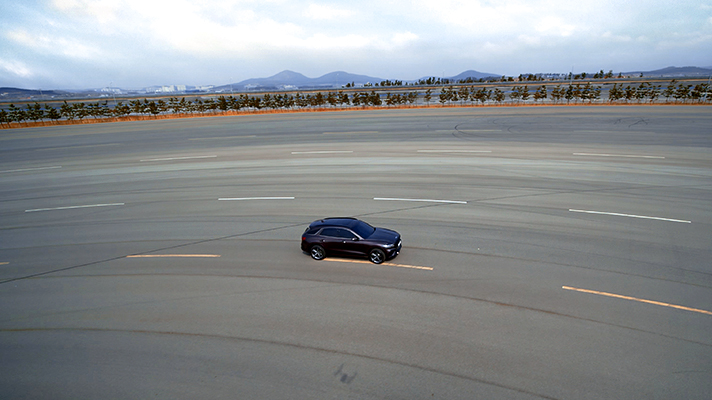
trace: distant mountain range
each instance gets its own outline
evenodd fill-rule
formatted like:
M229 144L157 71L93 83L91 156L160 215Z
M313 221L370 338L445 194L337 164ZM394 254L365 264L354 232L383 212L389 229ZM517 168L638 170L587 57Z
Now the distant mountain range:
M482 79L494 77L501 78L503 74L496 74L479 72L474 70L468 70L462 73L455 76L449 77L445 77L450 81L454 81L456 82L462 80L466 80L470 78L477 80Z
M272 76L264 78L254 78L231 84L218 86L213 89L217 91L243 90L296 89L338 88L349 84L357 86L380 83L386 79L370 76L353 74L342 71L332 72L317 78L310 78L300 73L286 70ZM623 75L635 76L642 74L646 77L657 77L708 76L712 75L712 69L696 67L669 67L652 71L640 71L624 72ZM467 70L457 75L444 78L452 82L462 81L471 78L475 80L502 77L502 74L487 73L474 70ZM432 76L420 78L424 80ZM416 81L403 81L409 83Z
M67 92L60 91L54 90L36 90L16 88L4 87L0 87L0 100L7 98L19 98L33 96L60 96L66 94Z
M640 71L624 72L623 75L638 75L643 74L644 77L683 77L712 76L712 68L703 68L691 66L681 67L676 67L672 66L652 71Z
M230 90L269 89L273 88L278 89L300 88L304 89L315 88L328 88L341 87L349 84L357 86L362 86L369 83L373 84L382 82L386 79L371 76L352 74L347 72L341 71L332 72L317 78L309 78L300 73L292 71L286 70L272 76L264 78L254 78L227 85L222 85L214 88L215 90L222 91ZM484 73L473 70L468 70L458 75L445 78L453 81L464 80L468 78L477 79L491 77L502 77L497 74Z
M359 87L369 84L378 84L386 79L370 76L353 74L342 71L332 72L317 78L310 78L293 71L286 70L272 76L264 78L254 78L231 84L209 87L196 88L185 86L188 90L178 91L174 85L171 90L164 90L168 87L146 88L142 90L126 90L115 88L76 90L33 90L4 87L0 87L0 100L32 100L74 98L81 97L86 98L109 97L113 94L130 96L161 93L165 94L174 93L223 93L235 91L266 90L296 90L340 88L349 84ZM701 78L712 77L712 67L703 68L691 66L685 67L669 67L651 71L640 71L622 72L623 75L634 77L641 75L652 78L700 77ZM476 80L503 76L500 74L486 73L473 70L467 70L457 75L444 78L452 82L463 81L469 78ZM427 76L414 81L402 81L406 84L428 79L434 76Z
M384 79L363 75L352 74L342 71L332 72L317 78L309 78L300 73L292 71L286 70L275 75L265 78L255 78L249 79L230 85L223 85L215 89L224 89L232 86L233 89L268 88L281 88L296 87L301 88L324 87L338 87L353 83L359 85L384 81Z

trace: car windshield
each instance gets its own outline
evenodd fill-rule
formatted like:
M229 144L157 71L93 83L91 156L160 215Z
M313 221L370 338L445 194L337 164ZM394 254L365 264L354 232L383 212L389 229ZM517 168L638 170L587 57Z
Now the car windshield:
M354 231L361 237L365 239L372 235L375 231L375 228L369 225L369 224L362 221L359 221L353 228Z

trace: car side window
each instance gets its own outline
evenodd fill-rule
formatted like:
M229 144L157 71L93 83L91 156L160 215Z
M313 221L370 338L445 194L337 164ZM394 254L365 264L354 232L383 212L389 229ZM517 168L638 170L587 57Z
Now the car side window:
M321 231L320 235L324 236L333 237L339 237L338 234L339 229L337 228L325 228Z
M345 229L337 228L325 228L321 231L321 235L324 236L340 238L347 239L352 239L356 237L353 233Z
M339 229L339 231L338 233L340 238L351 239L353 239L357 237L351 232L345 229Z

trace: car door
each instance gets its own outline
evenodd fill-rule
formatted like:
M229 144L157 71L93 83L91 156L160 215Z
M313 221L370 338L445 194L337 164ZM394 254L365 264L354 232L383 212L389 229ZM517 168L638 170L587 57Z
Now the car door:
M342 253L350 255L361 255L365 254L362 248L360 238L356 234L349 230L344 228L340 228L336 233L341 241L339 245Z
M333 254L340 254L344 253L343 243L345 240L344 238L340 237L341 233L341 228L328 227L321 230L320 235L320 240L319 238L320 243L328 253Z
M333 228L324 228L321 233L322 239L322 245L330 254L357 255L363 254L359 248L359 241L357 235L356 235L348 229L332 227Z

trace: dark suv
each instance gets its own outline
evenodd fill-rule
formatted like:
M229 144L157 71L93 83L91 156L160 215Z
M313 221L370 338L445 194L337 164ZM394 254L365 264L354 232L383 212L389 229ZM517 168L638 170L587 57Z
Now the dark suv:
M379 264L398 255L402 246L401 236L398 232L383 228L375 228L367 223L355 218L344 217L320 219L311 223L302 236L301 245L302 250L309 253L316 260L320 260L329 255L336 255L366 257L374 263Z

